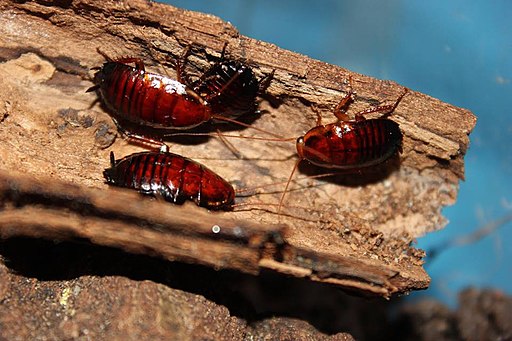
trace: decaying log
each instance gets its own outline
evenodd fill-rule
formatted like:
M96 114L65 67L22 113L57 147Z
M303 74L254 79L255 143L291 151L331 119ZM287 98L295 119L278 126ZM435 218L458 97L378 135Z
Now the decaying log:
M75 185L54 181L48 186L49 181L33 180L23 176L12 176L0 171L0 190L4 206L0 214L0 237L30 236L63 240L89 240L94 243L123 249L130 252L159 256L169 260L178 260L220 268L227 268L255 274L263 267L288 275L329 283L378 295L386 296L396 291L403 283L410 280L397 272L377 265L358 261L349 257L339 257L297 247L286 243L286 226L272 225L260 225L244 221L234 221L226 216L199 210L192 215L186 207L170 206L166 203L141 200L137 193L121 191L112 198L112 193L103 190L82 188Z
M218 56L227 41L229 57L242 59L253 66L259 78L275 69L275 76L260 105L263 114L252 122L254 126L290 137L301 135L315 124L316 118L312 106L321 108L324 122L333 121L331 109L342 96L348 76L352 76L356 99L350 112L383 102L393 102L404 90L399 84L367 77L240 35L235 28L215 17L140 0L104 2L90 0L13 2L2 0L0 18L0 133L1 197L4 205L0 215L1 236L21 235L54 238L84 237L94 243L119 247L129 251L154 254L167 258L253 272L266 268L294 276L300 276L386 297L429 286L429 279L422 267L422 252L409 246L415 238L442 227L445 221L440 213L441 207L455 203L459 181L464 175L463 159L476 118L468 112L411 90L390 118L399 123L404 135L404 144L399 167L395 163L330 180L309 180L298 182L287 196L284 216L256 210L211 214L191 204L176 208L167 204L143 199L135 194L112 190L103 183L102 172L108 164L110 149L120 156L142 149L116 137L114 125L94 94L85 92L91 85L91 69L104 61L97 48L112 56L139 56L153 71L175 75L171 65L191 43L193 48L188 72L196 74L207 68L212 56ZM245 158L237 160L218 139L172 144L172 151L198 160L241 187L254 187L286 180L295 161L293 144L250 140L230 140ZM231 236L212 236L212 225L247 231L249 237ZM275 193L250 197L245 202L279 202L279 187ZM317 171L304 164L298 178ZM50 197L49 203L34 199ZM247 129L243 135L256 134Z

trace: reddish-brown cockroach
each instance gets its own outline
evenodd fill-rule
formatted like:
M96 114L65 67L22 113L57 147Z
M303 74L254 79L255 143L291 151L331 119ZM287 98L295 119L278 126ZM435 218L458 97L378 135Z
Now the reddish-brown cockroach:
M337 122L325 125L320 124L320 118L317 126L313 128L297 139L296 144L297 152L300 158L324 168L351 169L359 169L381 163L397 152L401 152L402 134L397 123L386 118L365 119L363 115L372 112L387 111L387 115L394 110L406 92L404 92L397 100L394 105L374 107L355 114L355 120L348 120L346 114L338 106L333 113L339 118ZM351 97L344 97L341 103L351 100ZM351 90L347 96L352 96Z
M103 174L108 184L137 190L143 194L152 195L163 198L167 201L177 204L181 204L190 199L199 206L214 210L230 210L234 205L235 191L229 183L211 170L197 162L182 156L165 151L158 152L142 152L129 155L119 160L115 159L113 152L110 153L111 167L106 169Z
M186 129L194 127L211 119L212 115L211 109L205 101L184 84L168 77L145 71L143 60L136 58L124 58L115 60L108 60L96 73L94 77L95 86L91 87L88 91L98 90L100 96L117 121L126 121L144 126L163 129ZM135 67L130 66L129 63L135 63Z
M298 138L296 144L297 152L300 158L324 168L353 169L363 168L380 163L388 158L401 148L402 135L397 123L391 120L383 118L367 119L355 121L344 121L315 127L308 131L305 135Z
M97 90L104 103L112 113L118 126L123 122L160 129L189 129L211 120L227 121L246 127L251 126L231 119L256 108L256 96L267 88L273 73L261 80L256 79L250 67L240 62L224 59L224 51L220 61L216 63L201 77L190 85L181 81L187 78L182 74L187 54L183 58L183 62L179 63L177 68L178 80L174 80L169 77L145 71L143 60L136 58L128 58L112 59L98 50L107 60L94 76L95 85L86 91L92 91ZM253 127L252 128L271 135L276 135Z
M346 113L350 104L353 100L352 77L349 78L350 89L335 108L333 114L338 118L337 122L325 125L321 125L321 117L318 113L317 125L296 140L296 147L299 158L292 170L278 206L281 207L290 182L301 160L305 160L320 167L352 171L361 169L381 163L398 152L402 153L402 134L397 123L384 117L393 112L407 92L407 88L392 105L375 106L356 113L355 120L350 120ZM374 119L366 119L364 115L374 112L383 112L382 117Z
M281 206L276 204L256 202L234 204L235 196L244 192L249 193L258 188L248 188L235 190L232 185L211 170L199 163L188 158L168 152L165 145L157 152L151 151L132 154L120 159L116 160L113 152L110 153L111 168L105 169L103 173L107 183L111 185L133 189L143 194L162 198L167 201L176 204L182 204L189 199L199 206L212 210L220 210L229 211L237 207L252 206L254 210L256 206L270 207ZM303 220L310 220L296 216L290 215L288 216ZM260 188L276 185L270 184L257 187ZM302 209L311 210L303 207L295 207ZM276 213L272 211L264 210L270 213Z

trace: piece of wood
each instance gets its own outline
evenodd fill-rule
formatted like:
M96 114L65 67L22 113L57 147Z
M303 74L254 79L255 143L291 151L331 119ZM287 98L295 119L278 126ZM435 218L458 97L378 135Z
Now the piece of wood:
M275 69L275 76L260 106L264 113L252 123L255 127L273 131L288 137L298 137L314 125L317 118L311 106L320 107L324 122L335 121L331 111L346 89L346 81L351 74L357 97L348 114L381 102L392 103L403 91L403 87L393 82L374 79L242 36L230 25L213 16L182 10L165 5L137 0L117 2L103 2L87 0L67 1L29 1L21 3L0 0L0 85L3 90L0 96L0 167L10 173L23 172L27 177L14 177L24 183L30 183L30 178L44 179L50 188L63 181L100 190L115 202L123 196L104 185L102 171L108 164L110 149L120 157L141 149L121 139L115 139L115 129L109 116L99 104L93 105L97 96L84 91L91 86L92 67L100 66L104 60L96 51L98 47L111 56L135 56L143 58L150 70L176 75L169 62L178 59L187 45L194 44L188 72L199 73L208 67L208 57L219 56L224 44L228 42L228 53L231 58L240 58L251 64L259 78ZM464 175L463 159L476 119L469 111L455 107L411 90L404 98L390 118L398 122L404 135L404 145L398 170L393 164L330 180L307 180L294 183L285 203L287 216L254 210L226 213L226 217L234 219L244 228L253 220L269 232L284 224L288 225L284 250L256 255L250 247L247 256L251 271L262 267L384 296L427 287L430 280L422 267L422 252L409 246L414 239L445 224L440 208L455 203L459 181ZM199 161L241 187L252 187L286 181L295 161L293 144L250 140L230 140L245 158L237 159L217 138L185 144L171 144L172 151ZM114 231L88 237L91 241L204 264L196 255L178 255L175 248L167 255L154 244L145 249L141 246L152 238L140 239L137 248L113 239ZM15 206L10 213L9 234L30 235L30 221L17 227L13 217L20 216ZM276 193L249 197L244 201L278 203L283 184L274 188ZM201 209L188 205L179 209L181 217L197 217ZM40 213L51 219L64 219L65 214L53 210ZM189 225L199 227L211 215L205 213ZM100 227L105 221L82 215L80 219L90 219L91 226ZM304 164L298 177L318 172ZM238 260L226 261L225 266L243 270ZM76 234L83 221L77 221L68 225ZM149 202L156 210L164 210L162 203ZM261 136L247 128L242 134ZM49 227L65 226L55 223ZM48 238L56 237L48 231Z
M0 213L0 235L4 238L16 236L24 236L54 238L64 240L85 239L97 244L118 247L133 252L160 256L170 260L179 260L202 264L219 268L230 268L249 273L257 273L261 256L276 258L275 252L279 251L279 245L283 243L285 228L281 226L262 226L247 222L241 224L231 219L199 210L192 215L186 208L148 200L142 200L137 193L122 191L113 196L113 192L95 189L88 189L56 181L40 181L21 176L12 176L0 171L0 189L5 207Z
M268 269L288 275L337 285L343 287L385 297L399 290L403 275L397 271L349 257L334 256L311 250L298 248L286 242L287 227L276 225L260 225L245 221L234 221L225 214L214 214L195 207L180 207L156 201L142 200L138 194L124 190L116 191L83 188L78 186L51 180L34 180L27 176L13 175L0 171L0 191L3 208L0 212L0 237L9 238L18 236L64 240L88 240L96 244L120 248L128 252L160 256L166 259L202 264L217 268L229 268L256 275L261 268Z

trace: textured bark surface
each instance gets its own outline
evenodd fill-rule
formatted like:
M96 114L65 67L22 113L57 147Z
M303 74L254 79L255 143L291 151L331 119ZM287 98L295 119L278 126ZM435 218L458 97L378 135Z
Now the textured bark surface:
M440 209L455 202L459 180L464 176L463 159L476 120L472 113L410 90L390 118L399 123L404 136L403 155L385 165L328 180L305 180L292 184L293 190L287 194L284 216L258 210L213 214L192 205L176 207L107 188L101 173L108 164L110 149L119 157L142 149L116 136L116 130L110 118L93 93L84 93L91 84L92 69L105 61L96 48L112 56L134 56L143 58L149 70L176 75L171 65L190 43L194 48L187 71L193 75L205 70L212 56L218 56L227 41L229 57L242 59L253 66L259 78L275 69L275 77L260 104L263 115L249 118L254 126L290 137L301 135L316 123L313 107L320 108L325 123L334 121L331 110L346 90L346 80L351 74L357 97L348 114L379 103L392 103L403 91L403 87L393 82L377 80L242 36L230 25L215 17L143 1L106 2L94 1L38 1L16 2L0 0L0 142L1 194L0 229L3 237L21 236L81 240L165 258L254 273L263 269L332 284L365 293L384 296L427 287L430 279L422 267L422 251L409 247L414 238L445 225ZM190 139L171 142L172 151L203 163L239 187L252 187L286 181L296 160L293 144L250 140L230 140L245 158L237 160L219 139ZM274 187L275 193L244 198L245 202L278 203L283 185ZM212 225L221 225L221 231L235 231L232 236L212 237ZM320 173L317 169L302 163L298 177ZM93 202L94 210L84 198L99 198L103 195L103 200ZM246 128L244 135L261 135ZM212 124L206 124L201 129L208 132ZM124 299L130 300L130 293L122 293ZM93 286L96 277L87 278ZM254 231L240 237L240 232Z
M0 268L0 292L3 301L0 307L0 323L2 339L13 340L33 340L37 339L60 340L69 339L122 340L255 340L332 340L347 341L354 340L348 333L337 333L329 336L320 332L310 324L302 320L288 317L263 319L251 326L244 319L230 315L230 311L224 306L197 294L184 291L147 280L138 281L121 276L111 276L105 277L85 275L71 279L63 278L43 281L14 274L2 264ZM2 251L6 249L4 244Z

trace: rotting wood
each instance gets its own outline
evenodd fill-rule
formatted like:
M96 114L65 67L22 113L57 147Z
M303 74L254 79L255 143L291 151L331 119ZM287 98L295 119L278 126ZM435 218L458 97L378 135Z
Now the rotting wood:
M151 69L162 72L161 65L180 56L185 46L195 44L189 72L199 72L208 66L207 57L218 56L226 41L230 57L243 58L253 66L259 77L275 69L275 76L261 105L267 112L252 123L262 129L277 131L286 136L298 136L314 125L315 119L311 106L321 107L325 123L334 120L330 110L343 94L345 80L352 75L357 96L351 112L376 103L393 101L404 89L398 84L374 79L242 36L230 25L215 17L139 0L119 2L77 1L30 1L19 3L2 0L0 20L0 85L4 90L0 96L1 121L0 128L0 167L10 172L21 171L32 177L50 175L49 187L59 180L107 190L101 175L108 162L108 153L112 148L119 157L141 149L118 139L108 150L115 136L111 120L99 105L90 108L96 96L84 92L91 85L89 69L102 63L97 47L112 55L133 55L143 58ZM384 296L425 288L430 280L422 268L422 253L409 246L413 239L444 225L441 207L455 202L459 181L463 176L463 158L469 142L468 135L476 122L472 113L410 90L390 119L397 120L405 136L400 169L384 176L364 173L331 182L312 181L287 195L287 204L312 207L313 213L294 208L289 214L306 218L281 217L254 211L233 213L228 216L241 221L253 221L272 230L278 220L290 226L285 242L290 247L282 260L260 260L258 265L298 276L308 274L309 278L339 284ZM232 157L219 141L212 139L196 145L172 145L173 151L203 162L226 178L248 187L285 180L294 162L292 145L241 140L233 142L247 159L241 160ZM179 208L183 216L197 217L199 209L190 205ZM261 197L260 201L278 202L279 194ZM119 192L108 189L108 198L115 202ZM97 236L93 241L105 241L109 236ZM364 274L355 270L366 263ZM298 259L310 265L306 268Z
M270 248L275 252L279 251L279 245L284 242L285 226L266 226L245 222L237 222L224 216L214 215L198 208L192 217L186 208L155 201L142 200L136 192L120 191L112 201L112 193L96 189L88 189L65 183L52 182L52 186L47 186L48 181L34 180L21 176L12 176L0 171L0 195L4 207L0 214L0 233L3 237L22 236L54 238L65 240L74 238L87 239L98 244L123 248L128 251L160 256L170 260L179 260L198 263L220 268L230 268L249 273L257 273L262 252L268 257L276 257L265 249Z
M315 281L329 283L343 287L386 297L400 289L393 283L399 283L401 275L397 272L380 266L349 257L336 257L309 250L303 250L286 243L286 228L282 226L268 226L230 219L226 214L210 214L198 208L188 209L155 201L141 200L138 194L123 190L117 192L113 201L111 193L96 189L84 188L52 180L52 186L46 186L47 181L35 180L25 176L13 176L0 171L0 197L3 208L0 212L0 237L5 238L18 236L64 240L88 240L96 244L120 248L129 252L159 256L167 259L202 264L218 268L228 268L255 274L262 268L270 269L291 276L308 278ZM191 210L197 211L191 216Z

